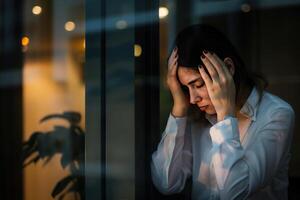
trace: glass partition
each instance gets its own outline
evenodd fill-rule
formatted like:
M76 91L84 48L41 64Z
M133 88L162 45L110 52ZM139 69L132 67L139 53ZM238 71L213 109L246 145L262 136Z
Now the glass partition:
M78 200L87 199L152 199L191 199L191 178L187 182L184 189L179 193L166 196L157 190L152 182L150 164L152 155L162 137L173 103L166 81L167 59L172 50L175 37L182 29L192 24L203 23L214 26L226 34L238 50L249 69L264 75L269 82L267 90L290 103L297 115L299 111L299 66L300 0L265 0L257 1L225 0L171 0L149 1L133 0L125 1L115 0L33 1L1 0L0 5L0 84L1 132L0 151L1 199L47 200L56 199ZM289 173L289 194L292 199L300 196L296 186L299 180L300 174L298 169L300 158L297 132L299 128L298 117L296 119Z
M32 137L34 133L39 132L45 136L39 135L36 141L37 149L27 160L28 161L37 154L41 158L35 163L30 164L24 168L24 200L46 199L53 199L53 193L56 185L62 180L70 174L75 174L73 167L76 168L80 165L77 158L73 158L73 153L79 148L74 140L72 130L60 128L57 126L69 127L70 123L60 117L54 118L41 123L41 119L47 115L56 114L62 114L65 112L78 112L81 116L78 126L85 130L85 81L84 76L85 52L85 9L83 0L69 1L61 1L57 0L49 1L37 1L25 0L23 7L23 31L21 41L24 58L23 73L23 122L24 126L23 141L28 141ZM64 199L79 199L81 195L71 192L65 194L69 187L75 186L75 179L65 183L66 188L62 187L57 190L56 198L65 195ZM79 150L84 151L84 147Z

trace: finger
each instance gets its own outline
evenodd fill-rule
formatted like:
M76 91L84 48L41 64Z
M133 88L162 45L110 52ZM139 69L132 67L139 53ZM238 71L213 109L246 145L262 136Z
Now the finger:
M174 48L169 59L168 64L173 64L174 58L178 57L177 56L177 48Z
M205 73L204 66L200 65L202 66L198 67L199 73L200 71L201 76L203 79L207 87L210 88L213 82L212 81L206 72Z
M231 76L231 75L228 68L225 64L224 61L222 61L214 52L213 54L214 58L220 63L222 63L222 68L224 72L224 74L226 77Z
M211 62L207 59L205 55L202 54L201 57L203 63L208 71L209 74L212 80L216 82L220 79L219 78L218 74L215 69Z
M223 65L225 65L223 61L220 60L222 59L217 59L218 57L217 55L213 53L213 54L209 52L205 51L207 52L204 51L204 53L206 57L212 64L216 70L220 79L224 80L226 76L224 75L226 75L224 69L223 70Z
M178 56L176 56L171 60L173 61L170 61L169 67L171 68L177 61L178 60Z
M173 57L170 57L168 64L168 66L169 70L172 66L172 64L173 66L177 59L177 56Z
M177 47L175 47L172 52L171 57L173 60L174 58L177 54Z
M177 58L175 58L174 62L171 66L170 69L170 74L176 76L177 74L177 69L178 65Z

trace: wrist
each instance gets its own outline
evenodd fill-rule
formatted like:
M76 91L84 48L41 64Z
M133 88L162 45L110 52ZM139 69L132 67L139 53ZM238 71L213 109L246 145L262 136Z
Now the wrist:
M218 123L220 121L222 121L226 119L231 117L232 118L236 118L236 117L235 113L231 112L229 112L224 114L218 115L217 116Z
M174 104L171 112L173 116L178 117L183 117L187 115L187 111L188 109L187 107L182 105Z

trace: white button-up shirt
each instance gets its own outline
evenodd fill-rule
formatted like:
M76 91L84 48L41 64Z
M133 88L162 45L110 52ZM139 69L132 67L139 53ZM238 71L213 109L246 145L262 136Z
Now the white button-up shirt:
M248 117L249 121L243 129L245 132L242 142L240 141L239 122L236 118L229 117L224 120L217 123L215 117L207 115L208 123L196 123L186 117L176 118L170 114L167 125L157 149L152 156L151 170L153 182L160 192L167 194L177 193L183 190L187 178L192 177L192 200L221 199L253 199L257 200L276 199L284 200L288 198L287 190L288 188L288 166L290 158L290 148L292 139L294 122L294 112L290 105L278 97L264 91L260 104L258 102L259 96L257 90L254 88L240 111L244 116Z

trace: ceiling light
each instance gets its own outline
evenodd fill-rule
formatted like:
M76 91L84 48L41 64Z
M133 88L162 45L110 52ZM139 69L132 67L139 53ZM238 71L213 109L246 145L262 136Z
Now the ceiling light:
M241 6L241 10L246 13L251 11L251 6L250 5L245 3L246 4L242 4Z
M159 10L159 18L161 19L166 17L169 13L169 12L168 8L164 7L160 7Z
M139 57L142 53L142 47L140 45L136 44L134 46L134 55L135 57Z
M23 47L24 46L28 46L30 42L30 39L26 36L24 36L21 41Z
M32 13L35 15L40 15L42 11L42 7L38 6L34 6L32 9Z
M74 30L76 26L74 22L70 21L69 21L65 23L65 30L68 31L73 31Z
M123 29L127 28L128 25L126 21L124 20L120 20L116 22L116 28L119 29Z

